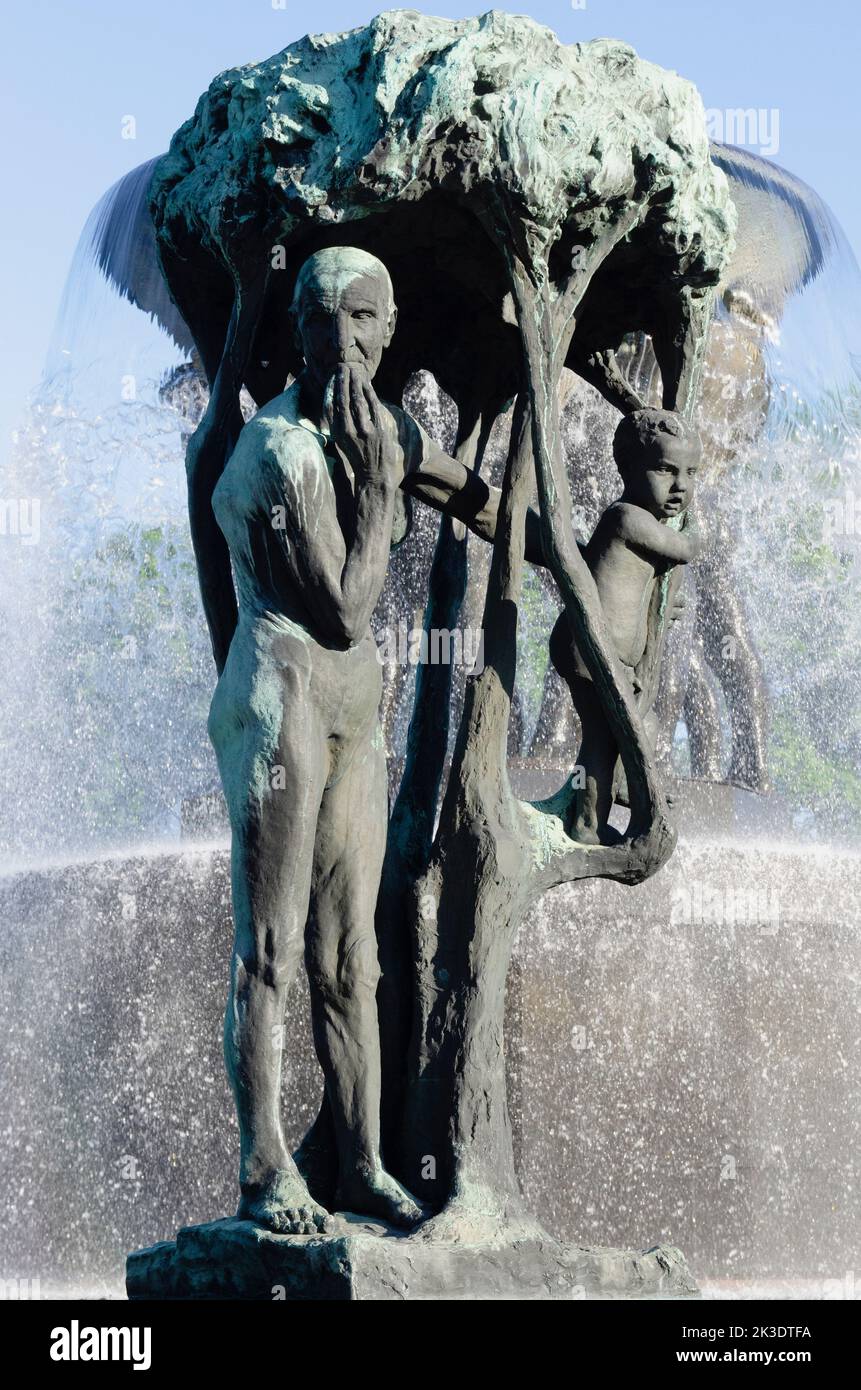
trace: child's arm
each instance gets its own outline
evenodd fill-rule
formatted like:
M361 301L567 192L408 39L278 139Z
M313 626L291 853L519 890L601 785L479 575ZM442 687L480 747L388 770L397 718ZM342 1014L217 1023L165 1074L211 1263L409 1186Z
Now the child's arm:
M687 563L698 556L701 546L701 538L693 527L678 531L660 521L644 508L630 503L619 502L613 508L615 527L615 534L627 544L642 552L649 560L669 561L674 564Z

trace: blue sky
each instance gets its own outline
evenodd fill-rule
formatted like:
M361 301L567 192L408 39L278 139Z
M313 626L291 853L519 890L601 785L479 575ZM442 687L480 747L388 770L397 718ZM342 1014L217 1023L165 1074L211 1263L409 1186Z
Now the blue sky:
M2 275L6 326L0 382L0 453L5 454L11 430L21 416L27 393L37 383L72 254L86 216L105 189L129 169L166 149L172 132L192 111L198 96L220 69L267 56L305 33L345 29L366 22L378 8L353 1L307 5L298 0L80 0L72 5L55 0L7 0L4 28L6 59L0 106L5 141ZM861 196L857 177L859 28L856 7L847 0L723 0L720 4L673 0L586 0L584 8L573 8L569 0L497 7L527 14L553 28L564 43L606 35L630 42L643 57L684 74L698 85L707 109L753 108L767 113L753 146L772 148L775 132L773 111L779 113L779 147L771 157L810 183L832 207L857 254L861 251ZM491 5L437 4L412 7L448 17L484 13ZM122 139L123 117L135 117L136 139Z

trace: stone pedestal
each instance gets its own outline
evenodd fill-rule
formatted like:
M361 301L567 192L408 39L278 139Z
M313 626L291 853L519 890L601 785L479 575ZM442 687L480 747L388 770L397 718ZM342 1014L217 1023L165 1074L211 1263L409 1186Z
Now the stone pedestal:
M485 1244L445 1244L393 1231L382 1224L339 1214L333 1232L324 1236L277 1236L249 1222L231 1219L180 1229L176 1239L134 1252L128 1257L126 1282L129 1299L192 1300L222 1299L260 1301L475 1300L670 1299L700 1296L680 1251L664 1244L642 1254L606 1248L580 1248L545 1239L505 1241L504 1237Z

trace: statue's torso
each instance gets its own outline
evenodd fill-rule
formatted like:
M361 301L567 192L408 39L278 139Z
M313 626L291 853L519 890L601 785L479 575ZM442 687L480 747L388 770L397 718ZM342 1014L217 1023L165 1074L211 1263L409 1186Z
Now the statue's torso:
M611 514L612 508L602 518L585 550L585 558L595 580L604 616L617 656L628 667L635 668L644 655L648 634L648 615L655 579L655 566L615 534L615 526Z
M212 497L215 516L228 544L237 591L240 622L264 620L280 625L298 625L306 636L325 645L325 639L318 633L299 586L284 564L285 545L302 546L318 528L322 516L327 522L337 516L336 490L332 476L334 461L325 451L329 440L300 413L298 383L293 383L283 394L267 405L245 427ZM416 424L396 407L388 406L397 424L405 474L419 466L428 439ZM410 531L409 499L398 489L390 544L398 545ZM340 545L344 543L341 531L333 524L332 531Z
M327 438L300 414L298 383L293 383L283 394L268 404L245 426L213 494L213 510L229 547L238 603L238 623L221 686L232 688L234 701L256 703L261 682L271 689L271 675L281 672L275 683L281 685L288 669L315 665L320 680L332 666L331 681L379 687L380 673L377 648L370 631L348 650L336 647L318 630L307 602L285 558L285 546L304 546L325 521L334 546L343 548L333 559L336 572L346 557L346 543L337 522L337 499L333 474L336 464L326 453ZM396 423L405 474L418 468L434 446L420 426L396 406L386 405ZM390 544L396 545L409 533L409 498L398 488ZM280 508L286 512L279 532Z

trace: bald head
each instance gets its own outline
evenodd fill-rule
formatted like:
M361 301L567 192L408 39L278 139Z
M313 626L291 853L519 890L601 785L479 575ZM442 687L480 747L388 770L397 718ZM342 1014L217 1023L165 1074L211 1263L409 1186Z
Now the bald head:
M392 316L395 308L392 283L387 268L378 258L360 248L339 246L326 248L313 254L303 263L295 283L292 305L294 312L298 311L304 295L309 291L319 292L326 297L339 298L343 289L359 278L370 277L378 281L384 289L386 314Z

